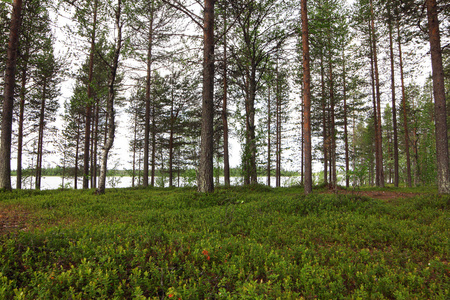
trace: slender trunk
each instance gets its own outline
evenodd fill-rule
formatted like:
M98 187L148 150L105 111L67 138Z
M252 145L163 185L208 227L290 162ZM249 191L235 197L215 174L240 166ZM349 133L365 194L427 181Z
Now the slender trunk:
M91 128L90 147L90 187L93 188L94 186L95 178L94 174L95 170L94 163L95 154L94 149L94 143L96 131L95 123L95 119L91 122L92 124ZM95 104L92 108L92 112L94 117L96 116L96 111L98 108Z
M151 112L152 116L152 133L151 131L152 137L152 147L151 166L151 181L150 186L154 187L155 182L155 178L156 158L156 123L155 104L153 104Z
M250 124L250 170L251 184L257 184L257 178L256 157L256 138L255 113L255 109L254 105L256 96L256 83L255 79L257 74L252 74L251 80L250 91L251 95L250 106L250 116L249 118ZM255 68L252 69L255 70ZM255 73L255 71L252 72Z
M303 130L304 122L304 110L303 103L301 103L301 129L300 127L301 133L300 132L301 136L301 185L303 185L304 181L304 134Z
M379 143L378 134L378 122L376 101L375 82L374 60L373 49L373 44L372 39L373 39L371 26L369 22L369 40L371 68L371 78L372 92L373 114L374 127L375 141L374 139L375 147L374 146L375 159L376 163L375 164L376 168L378 165L379 157L378 150L379 152L378 141ZM378 172L376 172L377 176L376 177L376 184L378 187ZM371 184L372 186L372 181L370 180ZM370 174L369 173L369 177L370 179ZM372 172L372 167L371 170Z
M214 106L214 22L214 0L204 0L204 37L203 70L203 90L202 113L201 138L201 144L199 168L198 183L198 192L209 193L214 192L213 171L213 128Z
M399 22L397 22L398 42L400 69L401 80L402 94L403 124L405 137L405 151L406 155L407 175L407 181L408 187L412 187L411 172L411 163L410 154L409 139L409 135L407 117L406 100L406 96L404 80L403 66L402 53L401 43Z
M281 171L280 172L281 164L280 160L281 156L281 132L280 128L281 126L280 113L281 115L280 108L280 101L281 103L280 94L279 80L278 59L278 51L277 49L277 54L276 75L276 187L280 187Z
M268 83L268 125L267 129L268 135L268 141L267 160L267 184L270 188L271 184L271 99L270 90L270 86Z
M377 48L377 43L376 39L374 19L373 6L372 0L370 0L371 14L371 24L372 34L373 54L374 65L375 79L376 95L377 111L377 128L376 126L377 135L376 137L378 141L377 144L378 148L377 155L378 153L378 158L376 166L376 176L377 174L376 180L377 186L384 187L383 157L382 148L382 141L381 118L381 101L379 73L378 69Z
M93 157L92 172L92 179L93 185L92 183L92 188L97 188L97 183L98 167L97 163L98 151L99 131L99 122L100 106L99 99L97 99L96 104L95 124L94 137L93 143L94 143Z
M230 186L230 170L229 161L228 124L228 110L227 106L228 88L228 83L227 70L228 66L227 53L227 12L225 8L224 15L224 63L223 61L224 66L223 70L224 74L223 83L223 98L222 109L223 135L224 143L223 147L224 147L223 153L224 159L224 180L225 186Z
M333 167L332 161L333 157L332 156L332 144L333 146L332 139L331 116L331 100L327 105L327 126L328 144L327 148L328 152L327 154L328 160L328 181L332 186L333 184L333 174L332 165Z
M41 104L40 111L39 119L38 140L37 154L36 169L36 189L40 190L41 186L42 168L43 146L44 126L45 114L45 110L46 88L46 82L44 79L43 87Z
M392 25L391 18L389 18L389 47L390 51L391 73L391 80L392 102L392 107L393 129L393 139L394 146L393 144L394 158L394 184L397 188L399 184L399 167L398 146L397 123L396 97L395 90L395 74L394 61L393 42Z
M336 143L335 120L335 107L334 90L333 73L331 56L330 55L329 68L330 90L330 106L331 104L330 115L331 121L330 125L331 147L331 157L330 155L331 161L331 182L333 189L337 189L337 181L336 158Z
M170 123L169 132L169 183L169 187L173 187L173 145L174 125L175 118L174 113L174 98L173 83L172 81L171 101Z
M108 125L105 136L106 136L106 141L102 151L101 160L101 165L99 181L99 186L97 190L97 194L104 194L105 192L106 183L107 161L109 152L112 146L114 141L115 127L115 113L114 109L115 89L115 83L120 53L122 46L122 34L121 13L121 7L122 0L118 0L118 6L116 12L116 27L117 33L116 46L114 52L113 60L111 66L111 70L109 82L108 87L108 95L106 113L106 118L109 124Z
M351 103L353 104L352 123L352 140L353 150L352 157L353 155L352 163L352 167L354 173L356 170L356 143L355 128L356 130L355 112L354 101ZM357 183L357 179L355 175L353 175L353 187L355 187ZM359 182L359 185L363 184L361 183L363 182Z
M255 109L256 85L256 67L254 62L252 60L251 66L247 66L246 83L246 98L245 102L246 116L246 143L245 147L243 166L244 164L244 183L245 185L258 183L257 182L256 163L256 146L255 123Z
M447 113L444 80L444 76L442 58L442 50L440 42L439 24L436 0L427 0L427 9L429 36L432 67L433 88L435 103L435 122L436 144L437 176L438 192L442 194L450 194L450 181L449 158L447 124Z
M146 187L148 186L149 160L149 153L150 123L151 85L152 59L153 35L154 4L152 0L151 4L150 19L148 38L147 63L146 89L145 106L145 118L144 141L144 153L143 176L143 186Z
M348 132L347 107L346 82L346 78L345 51L343 51L343 90L344 112L344 133L345 155L345 177L346 187L349 188L349 153L348 136Z
M135 187L135 182L136 164L136 153L137 135L137 111L134 111L134 134L132 152L133 152L132 159L132 179L131 184L132 182L132 187Z
M418 161L418 141L417 128L417 124L415 112L414 112L413 116L414 120L413 125L413 142L412 140L413 146L413 155L414 175L414 186L418 186L419 183L420 173ZM412 110L415 110L414 106Z
M304 123L305 145L305 194L309 194L312 193L312 166L311 143L311 130L310 109L311 101L310 84L309 39L308 27L307 4L307 0L301 0L301 9L302 31L302 39L303 61L303 79L304 89L303 93L304 111Z
M24 61L24 65L22 69L21 85L20 96L19 119L18 124L18 138L17 161L17 167L16 186L17 190L22 188L22 163L23 141L23 134L24 114L25 102L26 90L26 86L28 74L27 75L28 67L29 47L27 47L26 52L23 59Z
M246 127L245 136L245 145L242 164L243 165L244 181L244 185L250 185L250 142L251 138L250 131L250 119L249 121L250 116L249 112L250 108L249 91L249 77L248 65L246 68L245 92L246 93L245 97L245 123Z
M14 91L17 53L19 36L19 31L21 19L22 0L14 0L12 4L13 8L11 19L10 34L7 52L7 56L4 85L5 83L1 126L0 149L0 189L12 190L11 183L11 150L12 128L12 123Z
M86 123L85 129L84 152L84 162L83 185L83 189L88 189L89 181L89 164L90 142L90 135L92 111L91 105L92 100L93 88L92 90L93 78L94 55L95 51L95 40L97 20L97 11L98 1L96 0L94 2L94 11L92 29L91 42L91 46L89 60L88 82L87 97L87 101L85 110L86 114L85 125Z
M322 123L323 145L323 162L324 184L328 186L328 150L329 146L327 122L327 111L326 107L325 88L325 80L323 60L323 54L321 54L320 65L321 63L321 90L322 118Z
M79 149L80 133L80 129L78 125L77 127L76 146L75 154L75 158L74 177L74 189L78 189L78 167Z

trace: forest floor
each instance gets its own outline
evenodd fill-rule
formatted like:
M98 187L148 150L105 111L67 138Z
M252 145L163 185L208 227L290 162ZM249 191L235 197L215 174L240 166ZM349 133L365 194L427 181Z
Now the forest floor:
M381 188L363 187L353 190L339 188L336 192L325 187L316 187L311 195L305 196L302 187L278 188L257 185L245 187L217 187L213 194L200 194L193 188L108 189L104 195L95 195L92 190L14 191L0 193L0 299L161 299L323 299L450 299L450 196L437 195L435 188Z
M32 213L24 207L11 205L0 207L0 235L19 230L26 231L27 229L27 224L32 223ZM388 202L394 202L397 200L414 197L424 193L412 192L378 190L349 190L338 187L336 191L330 188L317 192L320 194L332 194L347 195L362 196L380 200L384 200Z
M359 196L363 196L375 199L382 200L392 201L401 199L414 197L420 195L421 193L394 191L370 190L347 190L340 188L339 187L337 190L329 189L320 193L332 194L336 193L337 194L352 195Z
M20 206L15 206L10 205L6 206L0 207L0 235L5 234L19 230L26 230L27 226L26 225L27 223L31 223L32 215L30 211Z

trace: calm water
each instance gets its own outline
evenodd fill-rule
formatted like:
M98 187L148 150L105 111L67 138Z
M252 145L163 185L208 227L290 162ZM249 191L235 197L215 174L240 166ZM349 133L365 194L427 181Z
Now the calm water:
M74 178L65 178L63 181L62 177L54 176L43 176L41 183L41 190L60 189L64 183L65 188L74 188ZM126 176L121 177L107 177L106 184L106 188L126 188L132 186L132 177ZM299 183L300 179L299 177L281 177L281 185L284 187ZM174 186L184 187L185 186L193 186L192 182L189 182L183 178L174 178L173 182ZM25 189L35 189L35 183L34 178L27 178L21 186ZM157 177L155 181L155 186L162 186L163 182L165 187L168 187L168 178ZM242 185L243 181L242 177L231 177L231 185ZM267 177L259 177L258 182L262 184L267 184ZM16 176L11 178L13 188L16 188ZM271 177L271 186L275 188L275 178ZM219 179L219 184L223 184L225 179L221 176ZM82 187L82 181L78 180L78 188ZM139 184L136 177L135 179L135 185ZM217 180L215 178L215 184L217 184Z

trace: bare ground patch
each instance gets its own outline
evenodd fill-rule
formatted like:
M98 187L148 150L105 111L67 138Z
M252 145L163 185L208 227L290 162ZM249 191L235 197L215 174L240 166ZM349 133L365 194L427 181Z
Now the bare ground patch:
M369 197L375 199L390 201L401 199L414 197L421 194L417 193L412 193L393 191L368 191L348 190L340 189L338 188L337 190L329 189L328 190L323 192L324 193L331 194L335 193L338 194L353 195Z
M0 235L6 234L12 232L20 230L27 231L30 223L31 225L31 213L27 210L22 207L18 206L0 206Z

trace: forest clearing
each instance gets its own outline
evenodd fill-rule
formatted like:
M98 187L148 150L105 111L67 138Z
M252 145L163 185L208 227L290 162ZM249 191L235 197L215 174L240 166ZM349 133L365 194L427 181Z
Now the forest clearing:
M199 193L193 188L110 189L103 195L95 195L92 190L14 191L0 193L0 298L9 299L275 299L448 299L450 292L450 198L429 189L383 188L339 189L337 193L316 186L311 195L305 196L302 187L274 188L257 185L248 187L217 188L214 194Z

